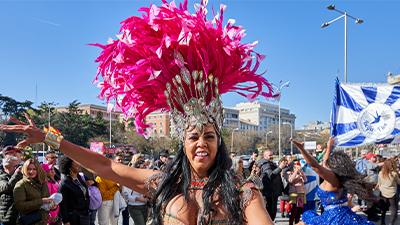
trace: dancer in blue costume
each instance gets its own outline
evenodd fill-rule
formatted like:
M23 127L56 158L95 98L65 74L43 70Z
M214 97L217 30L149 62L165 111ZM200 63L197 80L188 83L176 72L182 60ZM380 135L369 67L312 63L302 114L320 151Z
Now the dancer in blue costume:
M322 165L318 164L314 157L309 154L304 148L302 143L296 141L292 141L300 151L306 161L320 177L324 179L324 181L317 190L317 193L325 210L321 215L319 215L313 211L307 211L303 213L301 224L312 225L371 225L375 224L363 217L353 212L348 204L347 193L357 194L359 198L363 199L367 201L372 201L374 198L372 194L372 186L363 181L363 176L356 171L354 163L346 153L342 152L331 152L334 142L333 138L330 138L327 144L327 150L324 156Z

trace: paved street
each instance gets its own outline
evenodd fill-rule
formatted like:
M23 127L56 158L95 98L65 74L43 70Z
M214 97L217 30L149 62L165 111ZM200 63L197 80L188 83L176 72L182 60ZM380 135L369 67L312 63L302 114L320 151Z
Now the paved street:
M289 219L287 218L282 218L280 213L278 211L277 216L275 220L275 224L278 225L287 225L289 223Z
M289 221L288 218L282 218L280 217L280 213L278 213L275 223L277 225L287 225ZM122 225L122 216L120 216L119 219L118 225ZM134 223L130 217L130 220L129 225L134 225ZM97 221L96 224L98 224Z
M281 219L280 214L278 211L277 216L275 220L275 224L278 225L288 225L289 223L289 219L287 218L282 218ZM386 217L386 223L388 223L390 214L390 212L387 212ZM376 225L381 225L380 221L374 221ZM399 217L396 224L400 224L400 220ZM400 211L398 211L398 215L400 215ZM364 215L366 214L360 213L358 214Z
M289 221L289 219L287 218L282 218L280 212L278 212L275 220L275 224L278 225L288 225ZM386 217L386 222L390 221L389 220L389 216L390 214L388 211ZM121 225L122 225L122 215L121 217L120 215L118 224ZM135 225L130 217L130 221L129 225ZM374 223L377 225L380 225L380 221ZM397 220L398 224L400 224L400 219ZM400 211L399 210L398 215L400 215ZM97 221L96 224L98 224Z

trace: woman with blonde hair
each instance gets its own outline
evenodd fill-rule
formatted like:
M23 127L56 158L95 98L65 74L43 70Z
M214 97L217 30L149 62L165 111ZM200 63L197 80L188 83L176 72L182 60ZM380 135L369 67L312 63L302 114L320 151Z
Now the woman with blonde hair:
M53 200L49 198L49 193L46 178L46 174L36 159L29 159L23 164L22 169L23 179L18 182L15 187L13 192L14 196L15 206L20 213L19 222L22 224L43 225L47 224L47 220L49 213L42 209L41 208L42 204L51 203Z
M137 153L133 155L131 160L128 165L128 166L136 168L138 167L135 167L139 164L143 164L144 160L144 156L140 153Z
M397 218L397 212L398 208L399 196L397 190L397 186L400 185L400 179L396 169L396 167L394 167L393 160L386 160L383 165L379 173L377 186L385 203L385 205L389 207L384 207L381 211L381 224L385 224L385 218L387 210L389 208L390 212L390 225L394 225Z

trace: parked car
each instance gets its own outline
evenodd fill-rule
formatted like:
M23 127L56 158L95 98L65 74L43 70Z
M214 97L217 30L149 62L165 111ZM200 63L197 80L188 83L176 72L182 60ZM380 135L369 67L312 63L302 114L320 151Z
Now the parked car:
M249 155L241 155L241 159L243 160L243 165L244 169L248 169L249 167L249 159L252 157Z

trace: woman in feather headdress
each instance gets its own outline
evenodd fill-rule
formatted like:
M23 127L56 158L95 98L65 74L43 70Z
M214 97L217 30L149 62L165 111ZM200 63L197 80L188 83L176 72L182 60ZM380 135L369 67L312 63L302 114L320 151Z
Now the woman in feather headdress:
M234 25L234 20L230 20L224 27L222 23L225 6L221 5L219 12L212 20L207 20L206 0L195 6L196 10L194 14L189 13L186 0L177 7L174 2L168 3L164 0L162 6L153 5L139 10L144 14L140 17L133 16L123 21L118 39L110 41L107 45L94 44L104 49L97 59L99 66L97 81L99 77L100 97L108 101L114 100L127 117L134 117L137 132L146 136L149 125L145 123L146 116L155 110L169 111L172 122L173 132L181 141L176 158L163 172L134 168L115 163L95 153L64 140L61 135L49 131L45 133L38 129L28 117L29 125L22 124L11 126L1 125L0 129L12 132L25 132L29 137L19 145L44 142L60 150L71 158L105 178L111 179L140 193L147 195L152 205L153 224L174 225L238 224L264 225L272 223L259 190L251 181L240 180L229 170L232 163L221 135L221 129L223 121L223 111L220 95L227 92L235 92L252 100L258 96L273 97L271 85L260 75L256 73L263 56L253 51L256 43L248 44L240 43L245 31L240 27Z

